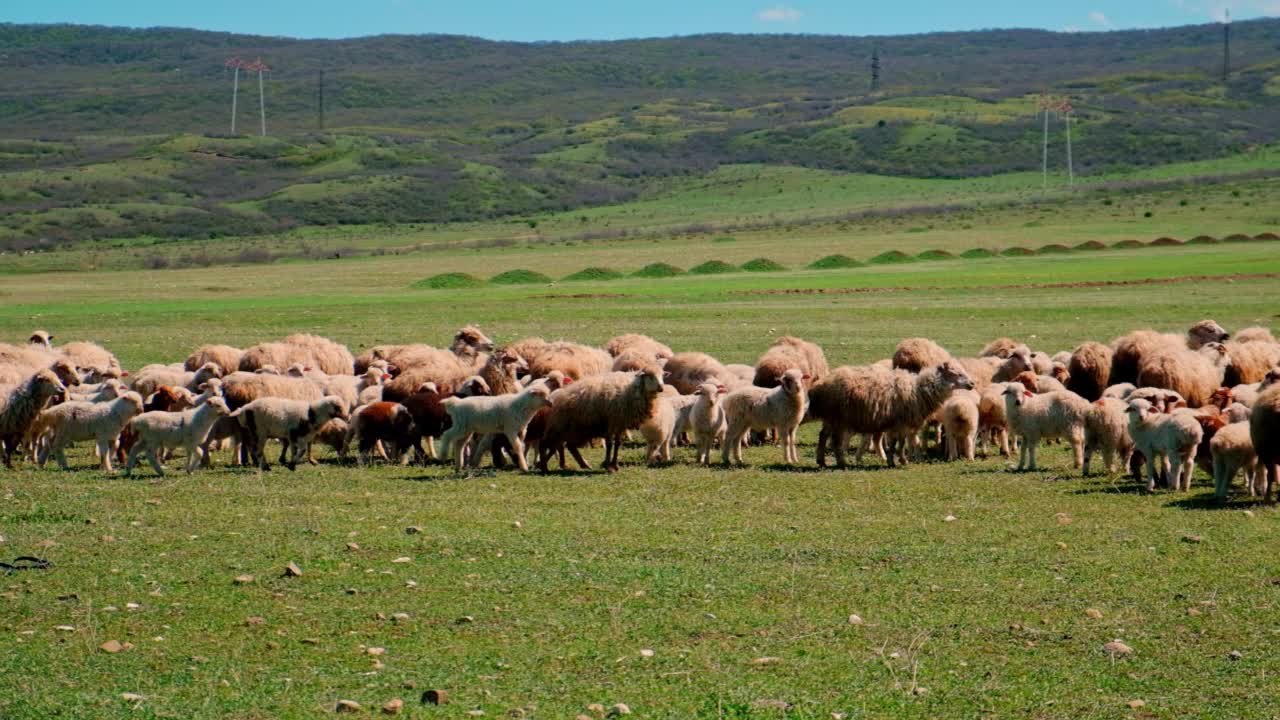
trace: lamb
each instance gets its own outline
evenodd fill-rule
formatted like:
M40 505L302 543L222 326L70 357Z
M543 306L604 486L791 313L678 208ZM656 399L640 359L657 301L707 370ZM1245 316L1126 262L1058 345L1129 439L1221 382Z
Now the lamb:
M1228 418L1228 422L1232 424L1242 422L1248 422L1251 418L1251 408L1238 402L1234 402L1224 410L1224 415Z
M26 436L32 423L50 401L60 401L67 389L51 370L39 370L17 385L0 385L0 444L3 450L5 467L12 468L12 455Z
M1187 414L1200 425L1202 434L1194 455L1194 462L1208 474L1213 475L1213 466L1211 442L1218 432L1229 424L1228 418L1224 415L1219 413L1215 407L1207 412L1203 409L1198 411L1194 410L1182 409L1177 412Z
M194 390L211 378L222 378L224 374L222 367L214 362L206 362L193 371L184 370L162 365L150 365L143 368L133 377L131 388L145 397L151 395L161 386L179 386Z
M772 389L755 386L742 387L727 394L722 402L727 424L726 440L722 445L722 461L727 465L732 461L743 465L742 443L750 430L775 430L784 450L784 463L799 463L796 432L804 417L807 400L806 384L812 376L795 367L786 370L778 376Z
M66 401L75 401L96 403L105 402L116 399L128 391L123 382L114 378L110 378L103 382L93 385L82 384L74 390L68 389L66 396Z
M360 464L367 464L369 454L379 442L390 449L390 454L393 459L403 458L407 461L406 451L415 446L417 435L412 413L400 403L381 401L359 408L351 417L348 434L340 454L345 456L346 445L353 438L356 442ZM336 418L328 422L342 422Z
M534 383L517 393L490 397L447 398L442 401L453 424L441 439L445 458L454 457L457 471L461 472L465 461L463 449L473 436L486 434L503 433L514 452L515 460L521 471L528 471L522 435L533 416L541 407L555 407L551 392L545 383Z
M777 339L757 360L753 377L753 384L758 387L769 388L776 387L787 370L794 368L811 377L806 384L806 389L830 371L822 348L814 343L790 336L784 336Z
M947 460L952 461L961 456L970 461L974 461L976 440L980 425L979 394L972 390L955 391L941 407L941 422L946 438L946 452Z
M1232 362L1225 346L1211 341L1195 351L1167 346L1155 349L1142 357L1139 364L1137 384L1141 387L1158 387L1176 391L1183 396L1190 407L1196 408L1207 404L1213 391L1222 385L1226 369Z
M1076 347L1072 352L1068 367L1069 377L1066 388L1091 402L1101 398L1104 390L1109 386L1114 353L1111 347L1095 341L1088 341Z
M125 472L126 477L131 474L139 455L145 451L152 466L161 478L165 475L157 453L182 447L186 453L186 472L190 474L201 459L200 449L217 420L228 415L230 411L225 401L220 397L214 396L195 408L180 412L168 412L160 411L146 412L134 418L128 427L138 440L129 452Z
M82 402L65 402L44 411L41 415L49 417L42 422L48 429L49 438L47 447L40 455L39 464L42 468L50 454L56 458L61 469L68 470L65 448L74 442L86 440L95 440L102 470L108 473L114 472L111 461L111 456L118 437L131 419L143 412L143 398L135 392L127 392L114 400L102 403Z
M223 375L229 374L239 369L240 361L244 353L242 349L220 344L210 344L198 347L184 360L184 369L193 372L210 363L220 368Z
M1007 457L1011 455L1009 444L1008 422L1003 394L1009 383L994 383L980 393L978 405L979 415L979 439L988 438L996 445L1002 456Z
M1066 439L1072 445L1074 467L1080 469L1083 465L1083 449L1085 437L1085 419L1089 409L1089 402L1071 392L1052 392L1037 396L1017 383L1010 383L1004 392L1009 429L1020 441L1020 457L1017 470L1036 470L1036 449L1041 439Z
M1229 486L1238 471L1243 470L1245 486L1251 498L1256 496L1257 488L1256 484L1258 459L1253 447L1249 422L1237 422L1225 426L1218 431L1210 443L1215 487L1215 497L1220 500L1226 500Z
M726 392L726 387L713 383L703 383L698 389L695 402L691 408L689 424L693 432L693 436L697 449L697 459L699 464L709 464L713 444L719 442L723 446L727 431L727 423L721 398Z
M979 355L982 357L994 357L1002 359L1006 359L1015 352L1018 348L1024 346L1009 338L1003 337L992 341L985 346Z
M1188 407L1185 399L1175 391L1162 388L1142 387L1129 392L1123 399L1129 400L1140 399L1145 400L1151 403L1155 412L1164 413L1172 412L1177 409Z
M605 437L604 467L610 471L618 470L618 454L624 433L639 428L655 411L655 402L663 387L661 376L655 367L634 373L608 373L589 377L557 391L553 396L554 406L547 416L545 429L539 449L539 469L546 473L548 458L566 446L580 466L588 467L577 448L595 438Z
M845 467L845 455L851 433L873 434L886 432L899 428L920 428L928 417L948 399L954 389L973 389L973 384L960 364L952 360L927 368L917 375L904 370L887 370L877 367L839 367L815 384L809 394L809 418L823 422L817 449L818 466L825 466L826 444L833 441L838 466Z
M241 407L228 416L236 419L247 434L247 439L251 454L263 470L271 469L265 459L264 444L267 439L275 438L284 441L280 462L284 463L291 471L295 470L298 458L308 450L311 439L321 426L333 418L346 419L349 415L342 397L325 396L315 401L294 400L278 397L265 397L257 399ZM291 448L292 456L289 460L282 459Z
M1261 394L1254 403L1250 420L1250 435L1252 444L1258 457L1259 467L1266 481L1266 499L1270 502L1272 489L1280 479L1280 385L1273 385Z
M451 422L442 401L445 397L434 383L428 382L419 387L415 392L399 402L409 411L414 423L415 434L414 447L419 461L423 462L428 458L433 459L437 457L434 442L450 427ZM458 394L477 395L488 395L488 389L483 380L476 376L462 384ZM425 451L420 443L425 438L427 445Z
M915 373L919 373L925 368L942 364L951 359L951 355L943 348L927 338L916 337L904 339L898 344L892 357L892 367Z
M202 388L202 395L196 396L184 387L162 386L149 396L144 399L143 412L178 412L203 403L211 397L221 397L221 380L212 378ZM119 463L126 463L127 454L138 441L131 425L127 425L120 434L117 443L116 455ZM202 453L207 459L207 450L202 449Z
M675 403L686 396L671 397L663 395L656 400L654 414L639 427L639 432L646 442L646 459L647 463L666 462L671 461L671 452L678 414Z
M699 352L684 352L673 355L667 362L664 369L668 375L667 382L676 387L681 394L694 394L702 383L714 382L732 390L744 384L741 379L712 356Z
M1122 383L1108 386L1102 393L1102 397L1121 399L1127 399L1131 393L1138 388L1132 383Z
M1131 399L1128 403L1129 431L1137 452L1141 453L1146 460L1148 475L1147 492L1154 491L1156 478L1156 460L1158 456L1163 456L1169 467L1168 482L1171 488L1176 491L1184 485L1189 490L1197 448L1203 436L1203 431L1199 423L1190 415L1179 413L1159 413L1149 401L1142 399Z
M601 349L565 341L556 341L549 344L529 362L529 373L535 378L545 377L550 372L557 370L576 381L589 376L604 374L612 371L614 360L608 353Z
M671 348L645 335L631 333L617 336L608 341L603 348L611 356L616 358L628 351L635 351L647 356L652 360L671 358L674 354Z
M1259 342L1274 344L1278 342L1271 332L1268 328L1255 326L1243 329L1235 333L1234 340L1239 343Z
M1260 383L1272 368L1280 363L1280 344L1261 342L1246 342L1232 341L1225 343L1226 352L1230 357L1230 364L1224 376L1224 382L1229 385Z
M1134 445L1128 429L1127 402L1116 398L1104 397L1092 402L1085 417L1085 440L1083 466L1083 475L1088 477L1090 463L1094 454L1101 450L1105 469L1108 474L1113 473L1115 457L1119 456L1121 469L1129 467L1134 450Z

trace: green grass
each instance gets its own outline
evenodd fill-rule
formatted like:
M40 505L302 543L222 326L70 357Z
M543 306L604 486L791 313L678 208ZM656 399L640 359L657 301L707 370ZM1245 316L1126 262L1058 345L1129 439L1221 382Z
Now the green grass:
M835 269L843 269L847 268L858 267L862 265L859 261L842 254L833 254L818 259L810 263L807 267L814 270Z
M590 267L566 276L562 280L569 281L602 281L619 279L625 277L625 274L614 269L602 267Z
M761 257L749 261L741 265L741 269L748 272L777 272L787 270L785 266L769 258Z
M672 277L684 274L684 270L668 263L652 263L633 273L633 277L652 278L663 278Z
M900 264L913 262L917 259L899 250L889 250L866 261L871 265Z
M738 269L732 265L723 261L717 260L710 260L693 267L689 269L688 273L692 275L708 275L730 273L738 271Z
M477 287L483 285L484 281L468 273L453 272L455 273L442 273L414 283L409 286L415 289L453 289Z
M552 282L551 278L543 274L534 271L522 269L517 269L503 272L490 278L489 282L493 284L502 285L537 284L543 284Z

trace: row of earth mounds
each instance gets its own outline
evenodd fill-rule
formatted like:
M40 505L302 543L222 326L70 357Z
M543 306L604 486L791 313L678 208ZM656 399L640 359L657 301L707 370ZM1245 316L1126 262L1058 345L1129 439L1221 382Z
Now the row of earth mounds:
M1265 232L1257 235L1235 234L1220 238L1202 234L1186 241L1166 236L1147 242L1131 239L1122 240L1107 244L1093 239L1073 246L1062 244L1049 244L1038 247L974 248L957 253L939 249L932 249L913 255L896 250L886 251L863 262L843 254L827 255L806 265L808 270L829 270L855 268L871 265L887 265L953 259L979 259L1067 254L1082 251L1171 247L1280 240L1280 236L1273 232ZM613 268L597 266L589 267L561 278L565 282L620 280L626 278L663 279L686 275L714 275L744 272L761 273L785 271L791 268L770 258L759 257L737 266L721 260L710 260L686 269L664 262L654 262L629 274ZM495 275L486 281L471 274L459 272L442 273L411 284L414 289L468 289L492 284L501 285L549 284L557 281L547 275L529 269L514 269Z

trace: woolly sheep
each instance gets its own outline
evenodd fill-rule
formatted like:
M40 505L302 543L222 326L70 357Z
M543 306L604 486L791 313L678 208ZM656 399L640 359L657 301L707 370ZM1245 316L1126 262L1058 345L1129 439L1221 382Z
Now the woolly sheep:
M1010 353L1009 357L1002 360L994 357L966 358L955 359L965 370L976 390L981 391L994 382L1010 382L1021 373L1032 370L1031 353L1023 345Z
M1018 470L1036 470L1036 451L1040 441L1048 439L1065 439L1072 445L1074 467L1080 469L1083 465L1083 449L1085 437L1085 420L1090 403L1071 392L1052 392L1037 396L1017 383L1010 383L1004 392L1009 429L1020 441Z
M1091 402L1100 398L1111 381L1111 374L1114 352L1110 346L1094 341L1088 341L1076 347L1072 352L1068 366L1069 378L1065 388Z
M522 388L518 380L521 371L528 370L529 364L520 355L504 349L491 355L477 374L489 385L491 395L505 395L519 392Z
M1234 402L1223 411L1230 423L1248 422L1251 417L1251 408L1238 402Z
M547 341L540 337L533 336L520 339L505 345L506 350L519 356L528 363L530 361L548 345Z
M0 444L3 448L5 466L12 469L12 455L26 436L31 425L41 410L51 401L60 400L66 392L66 388L52 371L45 369L36 372L19 384L13 385L0 385Z
M671 461L671 451L678 413L673 402L686 396L667 397L661 395L655 403L653 415L639 426L638 431L646 442L646 459L647 463L666 462Z
M1113 358L1109 382L1114 384L1127 383L1138 383L1138 374L1141 361L1145 355L1156 350L1172 348L1188 348L1195 350L1209 342L1223 342L1229 334L1213 320L1202 320L1191 327L1185 337L1176 334L1160 333L1150 330L1139 330L1117 338L1112 342Z
M1280 367L1274 367L1267 373L1259 383L1237 385L1231 389L1233 399L1251 408L1261 393L1271 386L1280 382Z
M611 371L618 372L625 372L641 370L655 365L662 366L666 363L666 358L656 358L648 352L632 348L625 350L614 357Z
M415 436L414 447L420 461L437 458L434 442L436 438L440 438L451 425L451 421L445 407L442 402L445 397L434 383L426 382L415 392L399 402L408 409L414 421ZM489 395L489 388L482 378L474 376L460 384L455 396L462 397ZM425 451L420 443L425 438L427 445Z
M1230 364L1224 376L1224 382L1229 385L1248 384L1261 382L1272 368L1280 363L1280 344L1264 342L1247 342L1231 341L1224 344L1230 359Z
M450 394L468 377L474 374L476 368L450 351L432 349L430 353L417 356L412 365L406 365L390 360L400 369L400 373L384 385L383 398L390 401L400 401L428 382L434 383L443 394Z
M725 386L714 383L705 383L700 385L696 394L697 399L691 408L689 421L697 451L698 464L709 464L713 444L717 442L724 444L727 428L727 423L721 397L727 392Z
M399 403L381 401L361 407L351 415L348 434L340 454L345 455L346 446L353 438L357 444L358 457L361 464L367 463L369 454L378 443L390 449L391 459L408 459L407 451L415 445L416 431L411 411Z
M521 471L528 471L522 435L533 416L541 407L555 407L551 392L545 383L534 383L517 393L487 397L447 398L442 401L453 425L441 437L444 458L454 457L456 470L461 473L465 461L463 449L473 436L502 433L514 451L515 460Z
M1179 408L1185 408L1187 405L1185 400L1178 392L1162 388L1146 387L1133 389L1123 399L1130 400L1141 399L1150 402L1155 412L1165 413L1174 411Z
M1083 475L1088 477L1091 460L1094 454L1101 451L1105 469L1108 474L1113 473L1115 456L1120 458L1120 469L1128 467L1134 451L1133 441L1129 434L1127 413L1128 403L1120 399L1107 397L1098 399L1091 403L1085 417L1085 438L1083 468Z
M816 384L809 393L809 418L823 422L818 444L817 459L819 466L825 466L826 442L833 442L838 466L845 467L845 454L851 433L871 434L887 432L899 428L917 428L949 398L954 389L973 389L973 384L959 363L948 360L916 374L903 370L888 370L881 368L844 366L834 370Z
M784 371L775 380L775 387L770 389L754 386L742 387L727 394L722 403L727 424L726 440L722 445L722 460L726 465L733 461L742 465L742 442L750 430L775 430L784 450L784 462L790 464L799 463L796 432L804 417L807 400L806 383L811 379L808 373L793 367Z
M674 354L670 347L645 335L631 333L617 336L611 339L605 344L604 349L609 355L615 358L628 351L635 351L648 356L653 360L670 358Z
M1234 334L1234 341L1241 343L1258 342L1276 344L1277 340L1268 328L1255 326L1242 329Z
M1003 337L992 341L986 345L980 353L981 357L994 357L1006 359L1022 345L1007 337Z
M1060 364L1065 367L1069 366L1073 353L1069 351L1059 351L1051 356L1052 361L1056 365Z
M247 442L252 456L263 470L271 469L265 459L264 444L267 439L281 439L284 443L283 457L285 451L292 450L292 458L282 461L291 471L296 469L297 461L308 448L312 437L329 420L334 418L345 419L349 417L344 401L338 396L326 396L314 401L295 400L278 397L266 397L255 400L233 412L229 417L235 418L247 433Z
M722 385L731 390L743 385L743 381L712 356L699 352L682 352L674 355L669 359L664 367L667 377L667 382L677 388L681 394L694 394L702 383L712 382Z
M39 464L42 468L50 455L55 457L61 469L68 470L65 447L78 441L95 440L102 470L108 473L114 472L111 461L111 455L118 437L128 422L143 411L143 399L137 392L127 392L116 399L104 403L81 402L65 402L43 411L42 416L49 416L42 422L48 429L49 438L47 447L40 455Z
M624 432L637 429L652 416L657 396L661 393L663 384L657 368L632 373L608 373L591 376L559 390L551 396L554 404L546 419L546 426L539 450L539 469L546 473L549 456L566 446L581 466L588 467L577 448L595 438L603 437L605 441L604 467L610 471L618 470L618 456Z
M1229 333L1220 325L1212 319L1204 319L1193 325L1187 332L1186 345L1190 350L1195 350L1209 343L1224 343L1229 337Z
M784 336L777 339L757 360L753 377L753 384L758 387L769 388L776 387L787 370L793 368L810 377L806 382L806 389L830 371L822 348L814 343L790 336Z
M898 344L892 357L892 367L915 373L921 372L924 368L939 365L951 359L951 355L943 348L927 338L916 337L904 339Z
M1231 363L1231 357L1224 346L1215 342L1205 343L1198 351L1169 347L1158 348L1142 357L1139 366L1137 385L1141 387L1158 387L1176 391L1183 396L1189 406L1195 408L1207 404L1211 393L1222 385L1226 369Z
M1011 456L1007 418L1003 394L1009 383L994 383L980 392L978 405L979 413L979 439L988 438L996 445L1002 456L1007 457Z
M946 438L946 456L949 461L955 460L962 456L971 462L975 457L975 446L980 423L980 414L978 405L980 397L977 392L968 390L954 392L941 408L941 422Z
M241 358L244 352L242 349L222 344L211 344L198 347L186 358L183 365L184 370L195 371L208 363L212 363L221 369L223 375L232 373L239 369Z
M1027 389L1037 394L1044 394L1050 392L1062 392L1068 390L1063 384L1053 377L1048 375L1038 375L1033 371L1025 371L1013 377L1011 381L1020 383Z
M139 370L132 378L131 389L146 397L153 393L161 386L180 386L194 390L211 378L221 378L224 374L222 367L213 362L207 362L192 371L160 365L149 365Z
M1280 479L1280 385L1273 385L1261 394L1254 403L1250 420L1250 434L1252 443L1258 458L1259 468L1266 483L1266 499L1270 502L1272 489Z
M1184 486L1189 490L1191 475L1194 469L1195 453L1203 435L1202 427L1194 418L1186 414L1157 412L1149 401L1142 399L1133 399L1128 402L1129 431L1137 452L1145 457L1148 474L1147 491L1154 491L1156 478L1156 459L1163 456L1170 469L1167 483L1175 491Z
M200 448L217 420L231 412L222 397L211 397L199 406L182 412L146 412L134 418L127 426L138 439L129 452L125 472L126 476L131 475L138 456L145 451L152 466L158 475L163 477L165 473L159 462L158 453L182 447L186 453L186 473L191 474L201 457Z
M1106 397L1120 399L1127 399L1130 394L1138 388L1132 383L1122 383L1108 386L1102 393L1102 397Z
M34 345L45 350L53 350L52 342L55 337L45 330L35 330L28 339L28 344Z
M738 364L725 364L724 367L730 375L736 378L739 385L748 385L753 383L755 374L755 369L752 365Z
M1049 375L1052 373L1053 363L1052 359L1045 353L1038 351L1029 353L1030 364L1031 368L1039 375Z
M118 360L115 355L98 345L90 342L76 341L62 345L56 350L77 368L81 371L82 378L95 382L111 377L118 378L125 375Z
M1212 458L1215 487L1215 497L1220 500L1226 500L1229 486L1238 471L1243 470L1245 486L1250 497L1257 496L1256 476L1258 459L1253 446L1250 434L1250 426L1247 421L1229 424L1218 431L1210 443Z
M540 378L555 370L559 370L566 376L576 381L587 377L611 372L614 360L606 351L597 348L565 341L551 342L528 363L530 376Z

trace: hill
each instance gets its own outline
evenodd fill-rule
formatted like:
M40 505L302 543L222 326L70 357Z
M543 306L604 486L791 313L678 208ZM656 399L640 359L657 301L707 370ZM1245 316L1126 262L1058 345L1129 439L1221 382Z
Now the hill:
M986 176L1038 169L1040 133L1035 100L1042 89L1070 98L1076 108L1076 166L1082 175L1226 156L1280 138L1280 57L1274 39L1280 20L1238 22L1233 34L1233 75L1223 84L1216 25L1158 30L1067 34L1022 29L884 38L715 35L613 42L511 43L450 36L389 36L337 41L256 37L175 29L136 30L78 26L0 25L0 214L0 246L10 249L46 248L86 238L244 236L309 225L470 221L568 210L654 196L668 190L671 177L701 177L726 164L796 165L830 171L924 178ZM227 137L232 79L222 62L229 55L264 59L272 68L265 81L269 137ZM254 78L242 79L238 131L257 130ZM868 93L867 60L877 45L884 65L882 90ZM319 70L325 70L326 130L318 129L316 99Z

